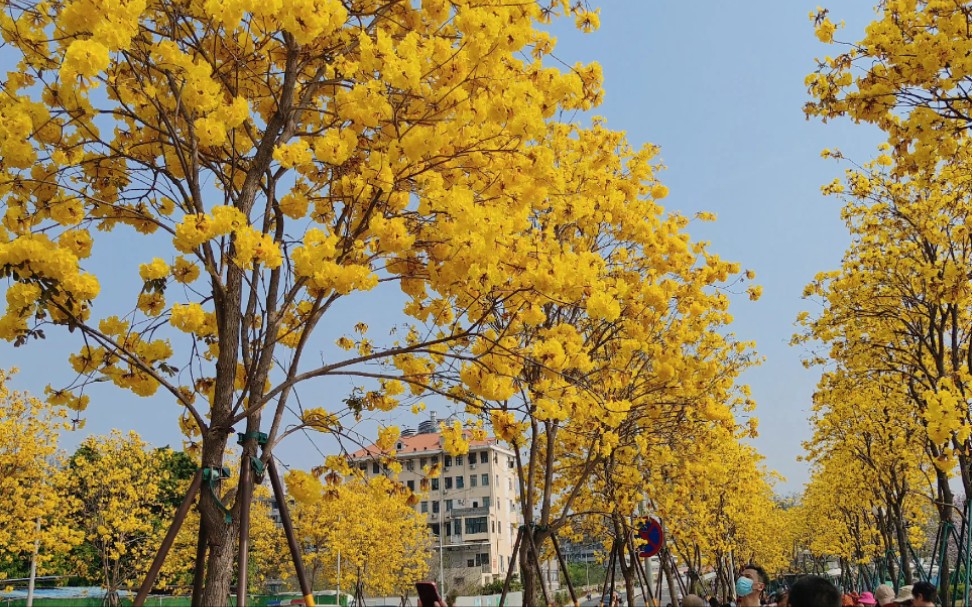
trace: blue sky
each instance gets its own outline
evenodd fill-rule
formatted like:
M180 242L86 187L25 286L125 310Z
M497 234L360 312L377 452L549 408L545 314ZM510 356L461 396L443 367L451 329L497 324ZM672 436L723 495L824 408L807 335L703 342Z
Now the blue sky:
M605 116L610 127L627 131L633 144L649 142L661 145L661 158L668 168L660 177L671 189L666 207L690 215L702 210L717 213L717 223L691 225L693 239L711 241L711 250L756 272L764 297L754 304L742 294L734 298L735 332L740 339L754 340L766 363L744 375L758 404L760 435L755 442L769 466L788 478L777 489L784 494L798 490L809 474L805 464L795 461L809 432L807 414L818 372L801 367L801 351L788 345L797 313L814 305L801 299L802 288L816 273L837 266L848 239L839 218L839 202L822 197L818 187L841 174L842 167L818 155L823 148L839 148L856 160L871 156L881 137L875 129L840 121L827 124L805 120L801 109L807 98L803 78L814 67L814 58L838 52L817 42L807 15L817 5L803 2L766 0L733 3L650 0L616 0L601 3L601 30L583 35L560 25L555 30L559 38L556 55L566 63L599 61L605 74L605 102L595 113ZM89 433L105 433L112 427L133 428L154 444L180 444L172 403L166 398L143 399L107 386L94 387L85 430L64 438L69 449ZM45 385L71 379L66 353L78 349L75 337L49 330L47 343L15 349L3 343L0 349L3 365L21 368L15 387L41 393ZM151 254L136 248L141 241L133 237L109 249L96 249L98 272L105 284L113 272L137 277L137 261L150 261ZM874 14L866 2L844 0L828 4L833 21L847 21L847 31L838 33L838 39L857 39ZM304 468L318 463L321 457L308 439L295 435L277 452L286 461ZM390 320L381 310L388 300L352 300L336 310L338 325L350 327L364 304L375 321ZM305 393L305 397L324 400L345 397L351 382L339 382L320 387L330 394ZM403 413L395 422L414 426L417 420ZM334 448L328 442L315 437L314 444L325 452ZM110 291L99 297L98 305L112 306ZM0 57L0 65L7 67L10 59Z
M818 5L806 2L761 0L745 2L622 1L602 4L600 30L589 35L563 33L557 53L568 64L593 58L603 64L606 98L599 111L613 128L626 130L634 143L651 142L661 146L661 158L668 168L660 177L671 189L666 207L690 215L702 210L717 213L717 223L691 225L692 238L711 241L711 250L756 272L756 282L764 286L763 298L754 304L741 295L734 298L735 332L739 338L755 340L764 365L746 373L743 380L752 386L761 435L754 441L770 467L787 477L777 490L787 493L799 490L808 477L807 465L796 460L809 433L808 412L819 371L803 369L800 349L788 346L798 312L816 305L801 298L803 289L816 273L836 267L849 240L839 216L839 201L821 196L819 187L843 173L843 167L819 156L823 148L838 148L855 160L870 157L882 139L877 129L844 121L826 123L805 119L801 108L808 99L803 79L815 66L814 58L841 52L816 40L808 14ZM846 20L846 27L836 38L857 41L874 14L869 2L828 2L832 21Z

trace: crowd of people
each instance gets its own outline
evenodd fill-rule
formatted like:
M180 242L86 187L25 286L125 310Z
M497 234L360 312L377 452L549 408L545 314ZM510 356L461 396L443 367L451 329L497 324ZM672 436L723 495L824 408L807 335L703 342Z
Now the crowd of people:
M896 593L890 584L881 584L872 591L842 593L833 582L826 578L809 574L800 578L788 589L779 591L771 595L765 594L770 580L765 571L757 565L746 565L735 582L737 601L725 603L712 596L704 597L694 594L687 595L681 602L680 607L935 607L938 597L936 588L932 583L922 581L902 587Z
M902 587L896 593L890 583L879 585L872 591L842 593L834 583L825 577L813 575L802 576L790 588L768 595L769 578L765 571L757 565L746 565L735 582L736 600L731 602L720 601L717 597L689 594L682 599L677 607L935 607L938 600L937 589L932 583L922 581ZM623 597L615 591L607 602L602 603L610 607L622 606ZM670 603L665 607L675 607Z

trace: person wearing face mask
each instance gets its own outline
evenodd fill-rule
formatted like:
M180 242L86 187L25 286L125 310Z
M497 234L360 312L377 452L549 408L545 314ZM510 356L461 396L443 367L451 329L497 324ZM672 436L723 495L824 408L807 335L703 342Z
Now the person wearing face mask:
M768 577L764 569L754 564L751 564L744 567L740 575L736 581L735 587L737 598L737 607L759 607L762 594L768 583Z

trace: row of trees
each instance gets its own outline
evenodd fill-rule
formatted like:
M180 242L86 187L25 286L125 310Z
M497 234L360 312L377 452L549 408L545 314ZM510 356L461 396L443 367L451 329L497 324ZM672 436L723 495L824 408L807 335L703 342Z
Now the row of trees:
M959 522L961 509L952 487L972 496L972 410L969 389L972 376L972 198L969 193L970 158L969 119L972 101L968 94L972 73L966 49L972 41L967 25L972 9L966 2L885 2L877 4L877 17L857 43L839 44L839 29L824 9L813 16L818 38L837 47L837 55L824 59L806 80L812 100L806 106L807 115L830 119L844 117L878 126L888 137L872 161L850 164L844 176L823 189L843 200L843 217L852 238L840 268L819 274L805 293L821 307L799 318L803 330L794 340L808 346L808 362L824 369L814 400L813 437L807 445L808 459L814 463L814 475L804 497L802 545L815 555L838 555L848 570L867 563L909 583L913 578L913 550L920 550L928 539L927 527ZM944 596L948 586L949 562L939 572ZM823 153L846 162L838 150Z
M1 469L7 472L0 482L11 502L0 514L0 579L28 578L30 563L35 560L37 576L53 575L106 588L106 604L118 604L120 590L130 590L141 582L198 466L187 453L166 448L150 448L135 432L87 437L70 457L57 450L58 436L64 428L63 413L26 394L6 391L6 374L0 380ZM319 500L301 493L293 508L295 526L301 537L304 561L313 586L352 590L360 580L367 595L399 594L427 575L431 538L423 515L418 514L401 486L379 476L371 480L353 479L326 488L317 486ZM274 522L268 490L258 486L251 516L253 553L250 592L261 592L268 581L293 579L294 571L282 529ZM188 593L193 581L198 513L192 511L154 588L159 592ZM233 489L217 488L222 499Z
M221 475L232 430L242 430L244 467L226 507L213 492L201 491L199 536L207 561L205 584L193 604L224 604L233 578L233 559L253 494L250 474L269 464L280 440L307 427L346 438L345 419L382 415L426 394L445 396L514 449L519 458L521 509L529 531L518 560L529 565L550 536L593 525L622 538L623 521L641 505L678 527L687 561L730 568L731 552L772 560L754 521L775 524L769 484L754 452L740 442L755 432L755 422L740 422L753 406L737 378L757 357L728 331L730 291L760 297L751 275L688 238L688 218L663 210L655 146L636 147L598 118L580 125L566 118L596 107L603 93L597 64L552 69L554 40L544 25L555 17L572 16L583 31L597 27L597 14L580 2L285 0L278 2L54 1L13 0L0 18L0 31L18 68L0 87L0 200L4 213L0 245L0 272L10 280L0 336L22 346L56 327L84 339L69 360L77 379L50 389L50 400L83 411L94 383L105 382L143 397L165 392L205 471ZM346 324L333 311L341 300L358 302L356 310L404 300L402 320L388 339L370 333L363 317ZM355 378L350 395L320 397L324 378ZM735 492L705 466L715 452L723 456ZM293 475L290 490L321 501L309 478ZM689 500L700 476L720 502ZM459 428L444 428L450 453L467 449ZM388 464L393 467L396 427L380 432ZM311 475L314 483L346 465L334 458ZM537 592L535 572L527 565L522 574L527 595ZM113 254L121 242L134 253L130 265ZM98 298L103 282L112 292L111 303ZM110 254L110 272L97 261Z
M0 485L10 502L0 515L0 574L4 578L27 578L33 561L38 575L58 575L105 587L112 604L117 602L119 590L128 587L135 577L143 574L196 468L188 455L165 448L151 449L133 432L126 435L116 431L109 436L86 438L70 457L58 451L58 435L67 428L64 409L54 408L24 393L9 391L7 372L0 375L0 467L4 472ZM160 589L185 583L185 558L173 560L159 582Z

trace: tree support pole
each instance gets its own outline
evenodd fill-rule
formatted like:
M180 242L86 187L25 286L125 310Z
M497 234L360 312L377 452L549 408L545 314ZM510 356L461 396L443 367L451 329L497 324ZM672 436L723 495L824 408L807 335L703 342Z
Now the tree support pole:
M509 590L512 574L515 569L516 561L520 546L524 529L520 525L515 539L513 549L508 568L501 596L499 602L499 607L504 607L505 601Z
M308 582L303 564L299 545L297 541L287 505L285 493L272 455L267 464L267 470L269 474L275 497L278 503L282 523L291 553L299 583L306 607L315 607L312 590Z
M576 607L579 607L579 603L572 583L566 563L562 555L555 532L551 537L556 556L560 565L560 568L564 575L572 604Z
M635 548L633 536L630 533L627 538L627 543L630 551L633 556L634 565L639 584L645 604L649 607L653 607L654 603L654 599L652 594L650 582L644 568L644 563L638 555L637 549Z
M240 530L238 550L237 607L246 607L247 600L248 580L249 525L250 521L250 505L252 489L252 481L253 475L250 464L244 450L244 455L241 461L239 499L241 499L240 506Z
M664 573L664 568L662 565L662 560L663 559L659 558L658 577L656 587L655 594L658 598L659 606L662 602L661 598L662 596L662 588Z
M182 502L176 512L172 523L158 550L147 574L133 602L133 607L143 607L145 601L156 580L167 555L201 486L202 470L197 470Z
M205 573L205 565L208 548L208 535L204 517L200 516L195 565L194 568L193 587L191 601L191 607L202 607L201 602L204 587Z
M617 552L617 541L615 538L612 543L608 566L605 572L605 577L604 584L602 587L601 596L598 603L603 606L605 605L604 600L605 595L608 593L609 583L612 593L606 605L610 606L613 595L613 574Z
M545 605L549 605L550 602L544 578L543 571L539 557L539 553L534 538L533 528L526 530L527 536L529 543L529 550L532 554L533 558L533 563L536 568Z

